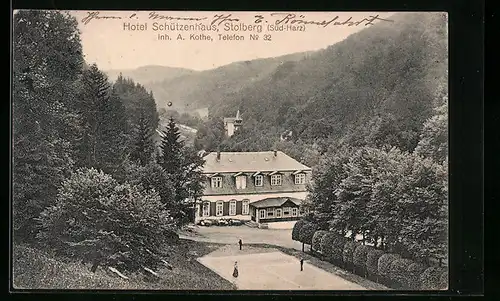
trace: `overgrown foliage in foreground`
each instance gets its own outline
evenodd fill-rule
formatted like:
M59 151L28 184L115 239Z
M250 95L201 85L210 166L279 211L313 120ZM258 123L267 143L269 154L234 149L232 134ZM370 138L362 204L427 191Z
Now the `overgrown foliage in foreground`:
M85 262L92 262L94 272L98 265L109 266L122 270L137 271L146 268L156 270L161 263L163 255L162 248L167 242L167 233L173 229L173 221L161 202L159 194L153 190L146 190L140 185L120 184L110 176L93 169L81 169L73 173L71 177L62 183L55 205L49 207L42 212L38 220L40 224L40 231L37 238L60 254Z
M57 11L23 10L14 13L13 111L13 232L15 244L27 244L83 262L90 262L92 273L100 267L112 267L124 272L141 272L153 274L162 266L166 256L162 247L174 241L173 228L181 226L189 221L189 211L201 190L201 168L204 160L180 140L175 121L171 121L160 146L157 139L158 115L153 95L139 84L120 75L113 84L95 64L89 66L84 60L77 20L71 14Z
M211 290L233 290L232 284L199 263L195 259L190 253L194 251L199 253L195 256L200 256L211 251L204 243L186 242L177 246L177 252L170 252L169 261L174 266L171 270L165 267L158 271L159 277L146 277L142 275L133 273L123 273L130 279L123 279L106 269L97 269L96 273L91 272L88 264L81 263L24 245L15 246L13 250L13 284L16 289L78 289L149 290L183 290L188 289Z

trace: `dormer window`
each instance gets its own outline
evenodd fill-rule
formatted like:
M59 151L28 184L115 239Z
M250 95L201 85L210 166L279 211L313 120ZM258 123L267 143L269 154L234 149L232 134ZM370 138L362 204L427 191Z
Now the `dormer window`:
M235 177L236 183L236 189L246 189L246 175L239 175Z
M263 186L263 176L261 175L256 175L254 180L255 182L255 186Z
M299 173L294 176L294 181L296 185L305 184L306 178L306 177L305 173Z
M282 178L281 174L275 174L271 175L271 185L274 186L278 186L282 185Z
M215 176L211 178L211 187L214 188L221 188L222 186L222 177L220 176Z

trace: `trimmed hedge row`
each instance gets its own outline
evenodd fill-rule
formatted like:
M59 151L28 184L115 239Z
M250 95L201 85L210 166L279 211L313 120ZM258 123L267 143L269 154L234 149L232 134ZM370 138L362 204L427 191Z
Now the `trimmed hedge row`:
M338 234L331 232L327 232L322 238L321 240L320 247L322 254L330 260L332 259L332 248L334 240L339 236Z
M420 276L421 289L426 290L436 290L447 289L448 285L447 286L448 280L448 275L446 270L440 267L428 267ZM442 275L445 274L447 275Z
M341 262L343 261L343 250L346 243L350 241L348 238L342 236L338 236L333 242L331 253L332 258L334 261Z
M381 256L385 254L382 250L376 249L374 249L369 251L367 255L366 266L367 272L370 274L377 275L378 273L378 261Z
M353 255L355 250L359 245L360 244L353 241L347 241L349 242L345 243L343 250L342 258L345 264L352 268L353 264Z
M423 264L407 259L403 258L398 254L392 253L388 253L370 246L361 244L343 236L333 232L321 230L313 223L300 220L296 223L292 232L292 239L311 245L312 249L322 254L323 257L334 264L340 266L357 274L396 289L431 290L438 290L447 289L448 285L448 273L446 269L441 267L429 267Z
M298 220L294 225L293 229L292 230L292 240L299 241L299 234L301 229L305 224L306 222L303 220Z
M367 275L367 256L370 251L375 250L373 247L365 245L359 245L355 250L353 254L353 262L355 270L357 273L362 275L366 277Z
M318 252L323 253L322 249L321 248L321 243L323 236L327 234L329 232L327 231L323 230L319 230L315 232L312 238L312 249Z
M311 223L306 223L300 228L299 235L299 241L305 244L311 245L313 236L318 229L318 225Z

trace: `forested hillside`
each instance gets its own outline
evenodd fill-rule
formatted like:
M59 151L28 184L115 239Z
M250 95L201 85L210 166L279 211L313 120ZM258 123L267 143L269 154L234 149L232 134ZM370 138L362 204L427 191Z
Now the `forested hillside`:
M114 81L120 74L125 77L133 79L136 82L138 82L144 85L148 85L157 82L171 79L189 74L195 73L196 71L188 69L182 68L177 68L162 66L152 65L147 66L143 66L135 69L109 70L105 71L110 80Z
M292 54L274 58L268 58L234 63L206 71L195 71L189 70L155 66L155 68L146 67L142 67L132 71L128 71L123 73L125 75L144 85L154 93L159 108L167 108L167 103L172 102L172 108L180 112L192 112L195 110L213 106L218 106L220 102L226 99L232 99L245 87L251 85L255 82L265 78L272 73L277 66L287 61L296 61L305 57L309 52L303 53ZM120 71L111 70L107 72L112 78L118 75Z
M316 148L320 150L333 143L347 143L351 145L364 145L379 146L387 144L411 151L416 147L420 139L424 123L436 113L434 109L446 104L447 86L447 36L445 15L438 13L394 14L392 23L380 23L350 36L346 39L323 50L312 53L302 60L285 62L257 80L247 80L248 84L237 93L228 93L213 103L209 109L213 120L207 122L206 127L200 129L199 148L209 148L220 144L205 140L221 139L219 123L222 117L232 116L239 109L244 120L242 130L230 139L222 143L222 149L245 150L269 149L276 146L287 149L286 142L279 142L280 134L292 132L288 140L299 141L295 146L307 144L306 149ZM292 149L288 152L304 153L300 150Z

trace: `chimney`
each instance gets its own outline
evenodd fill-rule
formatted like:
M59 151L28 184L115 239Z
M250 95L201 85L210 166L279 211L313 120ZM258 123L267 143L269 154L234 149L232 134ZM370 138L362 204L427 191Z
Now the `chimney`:
M216 157L217 161L220 161L220 151L218 148L217 152L217 156Z
M277 150L274 150L274 157L277 157Z

